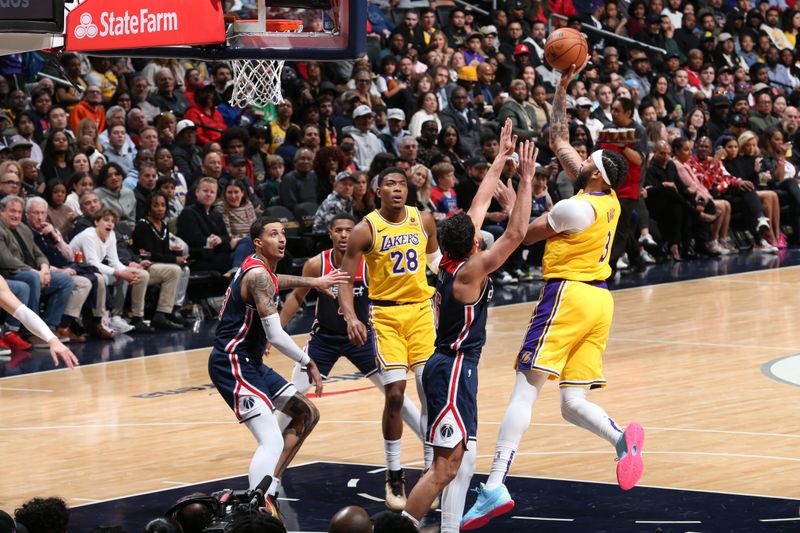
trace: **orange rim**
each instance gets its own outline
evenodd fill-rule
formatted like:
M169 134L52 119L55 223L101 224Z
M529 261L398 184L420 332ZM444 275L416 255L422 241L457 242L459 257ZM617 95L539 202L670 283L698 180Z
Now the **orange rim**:
M265 25L265 32L291 32L298 31L302 25L302 21L293 19L267 19ZM244 23L251 24L258 23L258 20L243 20L239 19L234 22L239 23Z

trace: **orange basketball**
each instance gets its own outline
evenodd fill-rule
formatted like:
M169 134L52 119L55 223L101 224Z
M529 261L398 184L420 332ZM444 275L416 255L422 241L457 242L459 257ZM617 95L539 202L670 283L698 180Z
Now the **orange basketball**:
M586 59L588 52L588 43L584 35L575 29L569 28L561 28L553 32L547 39L544 48L544 56L548 64L555 69L564 72L573 64L580 67Z

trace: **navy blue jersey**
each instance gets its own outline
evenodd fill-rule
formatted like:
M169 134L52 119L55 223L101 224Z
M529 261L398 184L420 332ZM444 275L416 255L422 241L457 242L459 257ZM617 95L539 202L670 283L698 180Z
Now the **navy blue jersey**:
M254 363L260 364L263 356L266 344L266 336L255 306L247 303L243 299L241 293L241 282L246 272L255 268L264 268L267 272L275 285L275 293L276 305L278 300L278 279L266 263L255 255L251 255L245 259L228 287L218 319L214 348L229 354L233 353L243 357Z
M437 334L435 344L437 351L444 353L454 354L458 352L479 355L482 347L486 340L486 322L488 309L493 293L493 287L491 279L487 277L479 297L473 304L465 304L456 300L453 291L453 285L458 271L467 261L452 261L446 253L441 260L435 295L436 309L436 330Z
M532 198L531 213L531 219L536 218L540 216L546 212L548 208L547 203L549 197L546 192L543 196L535 197Z
M328 334L347 336L347 326L337 299L320 292L317 299L315 318L312 328L311 335L320 332ZM369 301L367 287L366 266L363 256L359 268L354 280L354 306L357 317L363 324L369 324ZM326 275L338 267L333 260L333 249L328 249L320 253L321 263L320 277ZM338 296L338 284L332 287L333 294Z

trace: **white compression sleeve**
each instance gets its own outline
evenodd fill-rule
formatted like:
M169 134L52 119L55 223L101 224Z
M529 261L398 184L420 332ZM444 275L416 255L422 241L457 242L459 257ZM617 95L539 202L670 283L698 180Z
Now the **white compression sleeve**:
M304 366L310 362L310 356L297 346L297 345L285 331L281 325L279 314L275 313L261 319L262 324L268 341L288 357Z
M438 275L439 268L439 264L442 257L441 251L438 247L433 253L426 254L426 259L428 268L436 275Z
M567 199L561 201L554 205L552 210L548 215L548 222L552 229L558 233L572 234L581 232L593 224L595 220L596 216L594 209L589 203L581 200L571 199Z
M39 316L26 306L21 304L14 312L13 316L23 324L31 333L47 342L56 337L43 320Z

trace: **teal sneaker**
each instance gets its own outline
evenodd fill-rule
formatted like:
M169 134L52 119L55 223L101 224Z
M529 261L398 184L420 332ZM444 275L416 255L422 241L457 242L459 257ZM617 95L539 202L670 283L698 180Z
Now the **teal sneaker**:
M486 525L491 519L502 515L510 511L516 506L504 484L503 483L488 490L482 482L475 491L479 494L475 503L462 519L460 530L464 531L477 529Z
M628 425L622 435L617 442L616 447L618 458L616 470L617 478L620 488L627 491L634 487L640 479L644 470L644 466L642 455L644 440L644 430L640 424L633 422Z

